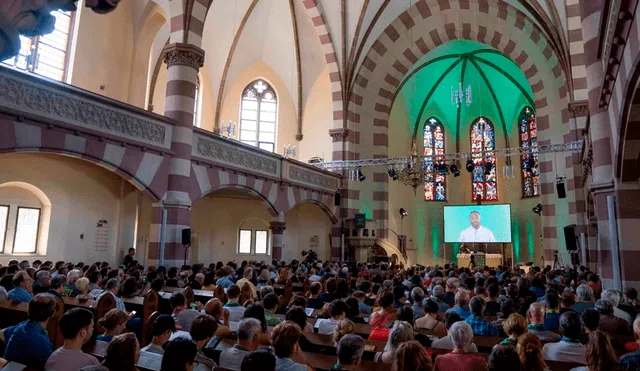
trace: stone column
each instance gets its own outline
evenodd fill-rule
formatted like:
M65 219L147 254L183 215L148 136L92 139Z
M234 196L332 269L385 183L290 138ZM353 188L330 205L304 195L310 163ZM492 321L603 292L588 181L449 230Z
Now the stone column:
M171 149L175 154L169 161L168 184L167 192L160 203L154 204L154 209L152 213L152 229L149 258L151 261L159 259L159 233L162 220L162 208L167 209L167 219L164 258L164 263L166 267L182 265L185 255L185 250L181 238L183 229L190 228L190 214L191 200L189 196L191 167L191 157L197 75L204 62L204 51L198 47L187 44L176 43L165 46L163 52L168 71L168 77L165 106L165 116L175 120L177 124L172 128Z
M270 221L270 227L272 234L272 259L276 260L280 260L282 257L283 237L283 233L286 228L286 223L281 221Z

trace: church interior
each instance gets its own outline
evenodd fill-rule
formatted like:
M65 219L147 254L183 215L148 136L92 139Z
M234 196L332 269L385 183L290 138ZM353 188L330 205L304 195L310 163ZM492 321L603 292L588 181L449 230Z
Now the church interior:
M637 1L573 0L93 0L76 2L77 10L51 9L56 24L28 24L28 1L0 3L0 155L0 263L24 259L121 262L132 246L143 265L173 265L250 260L261 261L303 259L302 253L313 249L322 261L392 261L407 266L459 263L468 258L462 251L481 252L503 264L549 264L574 265L574 258L600 275L605 284L615 282L640 287L639 255L640 183L640 95L636 96L640 73L640 30L636 16ZM468 228L469 209L507 210L500 220L488 210L481 220L495 226L490 241L451 238L447 229ZM466 214L447 218L447 210L465 206Z

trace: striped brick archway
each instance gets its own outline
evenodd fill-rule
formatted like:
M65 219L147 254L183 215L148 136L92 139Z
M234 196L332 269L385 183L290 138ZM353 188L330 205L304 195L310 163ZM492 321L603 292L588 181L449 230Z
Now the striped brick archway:
M81 159L99 166L117 174L145 193L155 202L162 198L166 191L169 158L163 155L132 146L126 146L119 143L112 143L107 140L97 140L87 136L83 136L55 127L50 128L29 122L19 122L0 118L0 153L49 153Z
M421 58L434 48L454 39L474 40L494 47L516 63L525 74L533 90L540 140L541 144L554 144L571 141L566 77L556 52L541 30L520 11L501 0L480 0L476 2L447 0L422 0L413 5L390 24L374 43L365 57L355 80L355 85L349 99L347 148L354 158L382 158L388 156L388 133L389 119L394 96L402 79ZM575 187L568 190L567 203L559 203L554 195L555 173L554 164L550 161L541 163L541 190L544 209L543 230L545 259L550 260L561 236L557 224L575 224L580 209L576 206L576 196ZM351 182L347 194L349 217L358 209L358 198L348 196L352 194L374 201L373 218L386 223L389 219L387 186L388 176L383 172L373 174L373 189L363 189L362 185ZM575 185L572 155L566 155L559 165L566 169L568 181ZM556 214L563 214L567 220L556 221ZM386 236L386 230L379 230L379 236ZM551 121L554 125L551 131Z

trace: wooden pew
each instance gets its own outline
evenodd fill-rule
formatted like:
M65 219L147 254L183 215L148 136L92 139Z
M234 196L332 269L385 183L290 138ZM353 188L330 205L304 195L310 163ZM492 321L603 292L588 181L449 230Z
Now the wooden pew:
M248 282L246 282L241 289L240 297L239 299L239 303L244 306L247 301L252 300L253 300L251 286Z
M194 299L203 303L204 304L210 299L214 297L214 293L210 291L204 290L194 290L190 287L188 288L192 290L194 295ZM166 293L183 292L187 288L165 287L161 290ZM224 293L224 288L220 287L223 289Z
M62 334L59 330L59 324L60 320L63 315L65 310L65 306L63 300L58 297L54 297L55 302L56 304L54 314L48 320L46 329L50 339L52 343L56 349L62 345L64 340Z
M154 311L145 321L143 327L142 337L141 348L149 344L150 343L153 336L153 325L156 319L160 316L160 312Z

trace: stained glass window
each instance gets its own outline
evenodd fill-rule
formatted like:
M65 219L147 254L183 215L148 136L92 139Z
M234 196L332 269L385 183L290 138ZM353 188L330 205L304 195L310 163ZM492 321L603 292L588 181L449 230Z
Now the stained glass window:
M521 158L521 162L523 178L523 197L534 197L540 195L539 160L538 153L534 154L523 154ZM533 148L537 148L537 127L535 114L531 108L525 107L520 114L518 122L521 148L526 149Z
M425 177L425 182L424 197L425 201L446 201L445 174L436 172L435 165L441 161L444 161L444 129L441 123L435 118L431 118L427 120L424 128L423 145L423 155L432 157L425 157L424 166L427 173Z
M242 97L240 132L240 141L260 148L274 153L275 146L277 115L277 98L274 90L264 80L256 80L247 86L244 91Z
M471 127L471 149L474 168L472 174L472 189L473 201L482 200L490 201L497 200L497 185L496 166L495 145L495 134L493 126L485 117L480 117L474 121Z
M9 65L19 69L35 73L59 81L64 81L67 70L71 30L73 22L73 13L55 10L50 13L56 18L54 31L46 35L31 37L20 36L21 47L17 55L2 62L2 64Z

